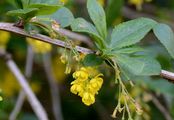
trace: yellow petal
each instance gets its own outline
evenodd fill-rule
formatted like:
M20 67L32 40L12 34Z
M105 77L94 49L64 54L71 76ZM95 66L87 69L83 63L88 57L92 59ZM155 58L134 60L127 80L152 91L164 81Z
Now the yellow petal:
M85 92L82 98L82 102L86 105L88 106L94 103L95 102L95 98L94 95L93 95L90 93L86 92L86 94Z

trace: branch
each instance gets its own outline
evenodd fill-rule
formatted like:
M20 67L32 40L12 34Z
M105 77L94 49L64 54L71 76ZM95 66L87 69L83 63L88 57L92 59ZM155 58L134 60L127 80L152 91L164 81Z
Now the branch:
M17 101L14 108L10 114L9 116L9 120L16 120L17 117L20 112L25 99L25 92L22 90L21 90L18 96Z
M66 43L60 40L56 39L51 39L50 37L43 35L39 34L33 35L31 35L25 32L24 30L13 26L13 24L9 23L0 23L0 30L3 30L14 33L27 37L29 37L40 40L41 41L55 45L61 47L71 49L71 46L66 44ZM174 82L174 73L163 70L162 70L160 74L160 76L170 81L170 82ZM95 53L95 52L89 49L82 47L76 46L75 48L76 48L78 52L79 50L79 52L88 54L91 53Z
M174 73L164 70L161 70L160 76L165 79L169 80L169 81L174 83Z
M28 83L27 82L26 78L24 77L19 69L15 63L12 59L10 55L11 54L9 54L4 51L0 51L0 57L1 57L5 60L7 65L10 70L14 75L17 79L17 80L24 91L27 97L29 102L33 109L33 110L36 114L39 120L48 120L47 114L46 113L44 109L32 91Z
M10 115L9 119L12 120L16 120L16 119L18 115L21 110L23 104L26 96L24 90L21 90L18 96L16 104L13 110ZM32 72L32 68L33 64L34 54L32 50L31 46L28 46L27 53L26 63L25 74L26 78L28 78L28 80L31 76Z
M33 35L29 34L22 29L18 28L12 25L14 24L11 23L0 23L0 30L4 30L10 32L21 35L25 37L28 37L33 38L39 40L43 42L49 43L57 46L65 48L65 45L67 49L71 49L72 47L64 42L60 40L56 39L52 39L49 37L44 35L38 34ZM82 53L93 53L93 52L92 50L77 46L76 47L77 51L81 52Z

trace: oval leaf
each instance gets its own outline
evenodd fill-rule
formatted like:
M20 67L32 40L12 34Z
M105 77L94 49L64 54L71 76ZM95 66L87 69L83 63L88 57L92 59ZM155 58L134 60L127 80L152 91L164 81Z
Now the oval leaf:
M144 49L138 46L132 46L130 47L123 48L113 51L112 50L112 54L118 54L116 53L121 54L133 54L139 52L144 51Z
M112 33L111 38L110 48L112 49L125 47L128 46L135 44L141 40L153 27L155 24L156 26L156 22L151 19L145 18L140 18L126 22L123 23L115 27Z
M102 46L102 42L101 44L102 39L99 35L95 27L90 23L85 20L86 19L80 18L78 18L74 20L71 25L72 30L76 32L82 32L87 33L92 36L99 46Z
M110 2L109 2L107 7L106 10L107 25L109 26L113 26L115 20L119 18L117 17L120 17L122 7L123 9L124 1L122 0L110 0Z
M156 36L165 47L168 51L172 58L174 58L174 34L172 30L168 25L164 24L157 24L153 29L154 32Z
M17 6L17 7L22 9L23 7L22 1L20 0L15 0L15 2Z
M140 57L130 57L126 55L117 55L115 59L115 60L124 71L128 71L133 74L136 75L140 76L141 75L145 76L154 75L159 75L161 71L161 67L159 63L153 58L147 57L148 56Z
M74 17L71 11L68 9L64 7L63 7L60 9L52 15L51 14L51 18L55 19L56 20L60 23L61 27L66 27L70 25L74 19Z
M95 25L98 32L100 36L102 36L103 39L106 39L107 34L106 19L105 13L101 5L95 0L88 0L87 2L87 6L88 12L90 16L90 17Z
M37 8L25 8L27 9L22 9L14 10L7 12L7 15L14 16L18 16L24 18L31 18L35 16L37 14L38 10Z
M37 15L47 15L51 14L55 12L60 8L61 8L61 5L55 5L40 3L36 4L31 4L27 7L30 8L38 8L39 9Z

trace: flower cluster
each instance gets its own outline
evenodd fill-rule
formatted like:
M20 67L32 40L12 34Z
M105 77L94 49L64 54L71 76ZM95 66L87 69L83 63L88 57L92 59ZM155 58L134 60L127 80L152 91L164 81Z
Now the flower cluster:
M136 6L137 9L140 10L142 9L142 4L145 2L151 2L153 0L129 0L129 3Z
M81 67L83 68L79 68L81 69L73 73L73 78L75 78L75 80L70 84L72 84L71 89L70 89L72 93L77 94L81 97L82 97L82 102L86 105L88 106L94 103L95 101L95 95L99 93L98 92L100 89L103 83L103 79L100 77L104 75L100 73L98 73L98 72L95 68L89 67Z
M53 49L52 48L51 44L50 44L43 42L42 42L38 40L32 39L34 38L28 38L27 36L26 40L27 38L27 41L32 47L34 51L34 52L39 53L44 53L49 52Z
M5 31L0 31L0 48L6 48L6 45L10 38L10 33Z

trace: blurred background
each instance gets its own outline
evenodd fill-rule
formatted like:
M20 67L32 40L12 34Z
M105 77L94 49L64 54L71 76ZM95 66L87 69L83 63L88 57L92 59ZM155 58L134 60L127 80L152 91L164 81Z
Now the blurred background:
M0 44L3 39L7 39L9 40L6 46L6 50L10 53L22 72L25 72L27 52L31 50L34 54L33 68L31 77L29 78L30 82L29 82L32 89L48 113L50 120L56 120L53 109L54 104L52 98L54 98L51 91L56 90L55 94L59 104L57 106L61 110L62 120L112 120L111 115L117 103L117 96L118 86L114 84L114 79L113 70L105 65L101 66L101 70L104 75L104 83L99 93L96 98L96 102L89 107L84 105L79 97L70 92L70 84L73 80L72 75L75 67L72 59L72 66L71 74L67 75L65 73L65 65L60 62L60 57L64 51L64 49L48 45L48 50L41 48L40 52L31 49L27 44L26 38L13 34L7 34L0 31ZM131 94L140 104L144 112L142 116L137 116L133 114L135 120L174 120L174 84L167 81L159 77L133 77L132 80L136 86L130 88L129 81L124 82L128 83L127 87ZM105 10L107 18L107 24L109 31L116 25L122 22L140 17L146 17L154 19L160 22L168 23L174 30L174 0L98 0ZM3 99L0 103L0 120L8 120L10 115L16 104L21 89L16 79L7 67L4 61L0 59L0 95ZM149 52L146 53L155 57L160 62L163 69L174 72L174 62L162 45L158 42L153 34L149 33L140 44L143 47ZM66 7L70 9L75 17L82 17L90 21L89 16L87 12L85 0L62 0L65 4ZM10 10L16 9L13 0L0 0L0 22L16 22L16 18L12 17L6 16L6 12ZM38 120L26 98L25 101L19 114L16 120ZM93 47L77 41L76 44L86 47ZM120 120L119 115L116 119ZM46 63L48 66L44 67ZM68 26L66 29L70 29ZM51 73L47 72L51 70Z

